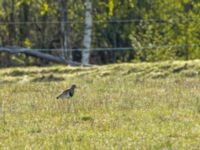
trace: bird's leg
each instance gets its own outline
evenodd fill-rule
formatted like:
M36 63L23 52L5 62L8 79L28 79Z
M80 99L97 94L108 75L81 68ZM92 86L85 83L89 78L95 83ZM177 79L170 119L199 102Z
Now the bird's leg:
M70 104L68 100L67 102L67 106L68 114L70 111Z
M74 101L73 99L72 104L73 112L75 112L75 108L74 105L75 107Z
M62 111L65 107L65 102L66 101L62 100Z
M56 102L56 106L55 107L56 111L60 111L60 109L59 102Z

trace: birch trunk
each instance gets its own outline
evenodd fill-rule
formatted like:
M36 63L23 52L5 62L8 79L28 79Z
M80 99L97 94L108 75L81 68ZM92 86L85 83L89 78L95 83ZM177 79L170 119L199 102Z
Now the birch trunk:
M92 1L90 0L85 0L85 25L84 36L83 43L82 58L82 65L87 65L89 64L90 54L91 37L92 31Z

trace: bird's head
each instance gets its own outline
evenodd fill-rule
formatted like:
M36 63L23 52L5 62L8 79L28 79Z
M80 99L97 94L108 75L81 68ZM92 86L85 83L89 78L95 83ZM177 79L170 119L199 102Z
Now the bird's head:
M71 84L71 89L73 89L77 88L77 87L74 83L72 86Z

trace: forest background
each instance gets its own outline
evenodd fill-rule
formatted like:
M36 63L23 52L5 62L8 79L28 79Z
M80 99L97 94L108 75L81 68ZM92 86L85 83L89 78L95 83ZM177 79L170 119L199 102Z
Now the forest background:
M1 49L10 48L17 50L20 48L24 48L49 54L67 60L78 62L82 61L86 42L87 51L84 52L89 54L87 63L94 64L104 64L122 62L149 61L172 60L187 60L200 58L200 2L197 0L143 0L107 0L105 1L91 0L84 1L80 0L61 0L57 1L51 0L0 0L0 41ZM0 52L0 62L1 66L29 65L46 65L50 62L36 57L31 57L27 54L21 53L17 55L5 52ZM89 42L87 47L87 40L84 40L87 35L87 20L89 16L90 18ZM90 9L86 6L92 5Z

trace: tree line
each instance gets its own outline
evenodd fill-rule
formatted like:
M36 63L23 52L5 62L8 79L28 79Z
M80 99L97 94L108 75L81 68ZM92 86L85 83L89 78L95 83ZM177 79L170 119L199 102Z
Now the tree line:
M195 59L200 58L200 4L198 0L169 0L165 1L161 0L126 0L108 0L104 1L92 0L61 0L57 1L51 0L0 0L0 41L1 47L15 47L35 49L41 49L42 53L47 53L65 59L85 63L101 64L128 61L152 61L182 59ZM25 54L14 55L4 52L0 54L1 66L17 64L49 64L43 60L30 57Z

